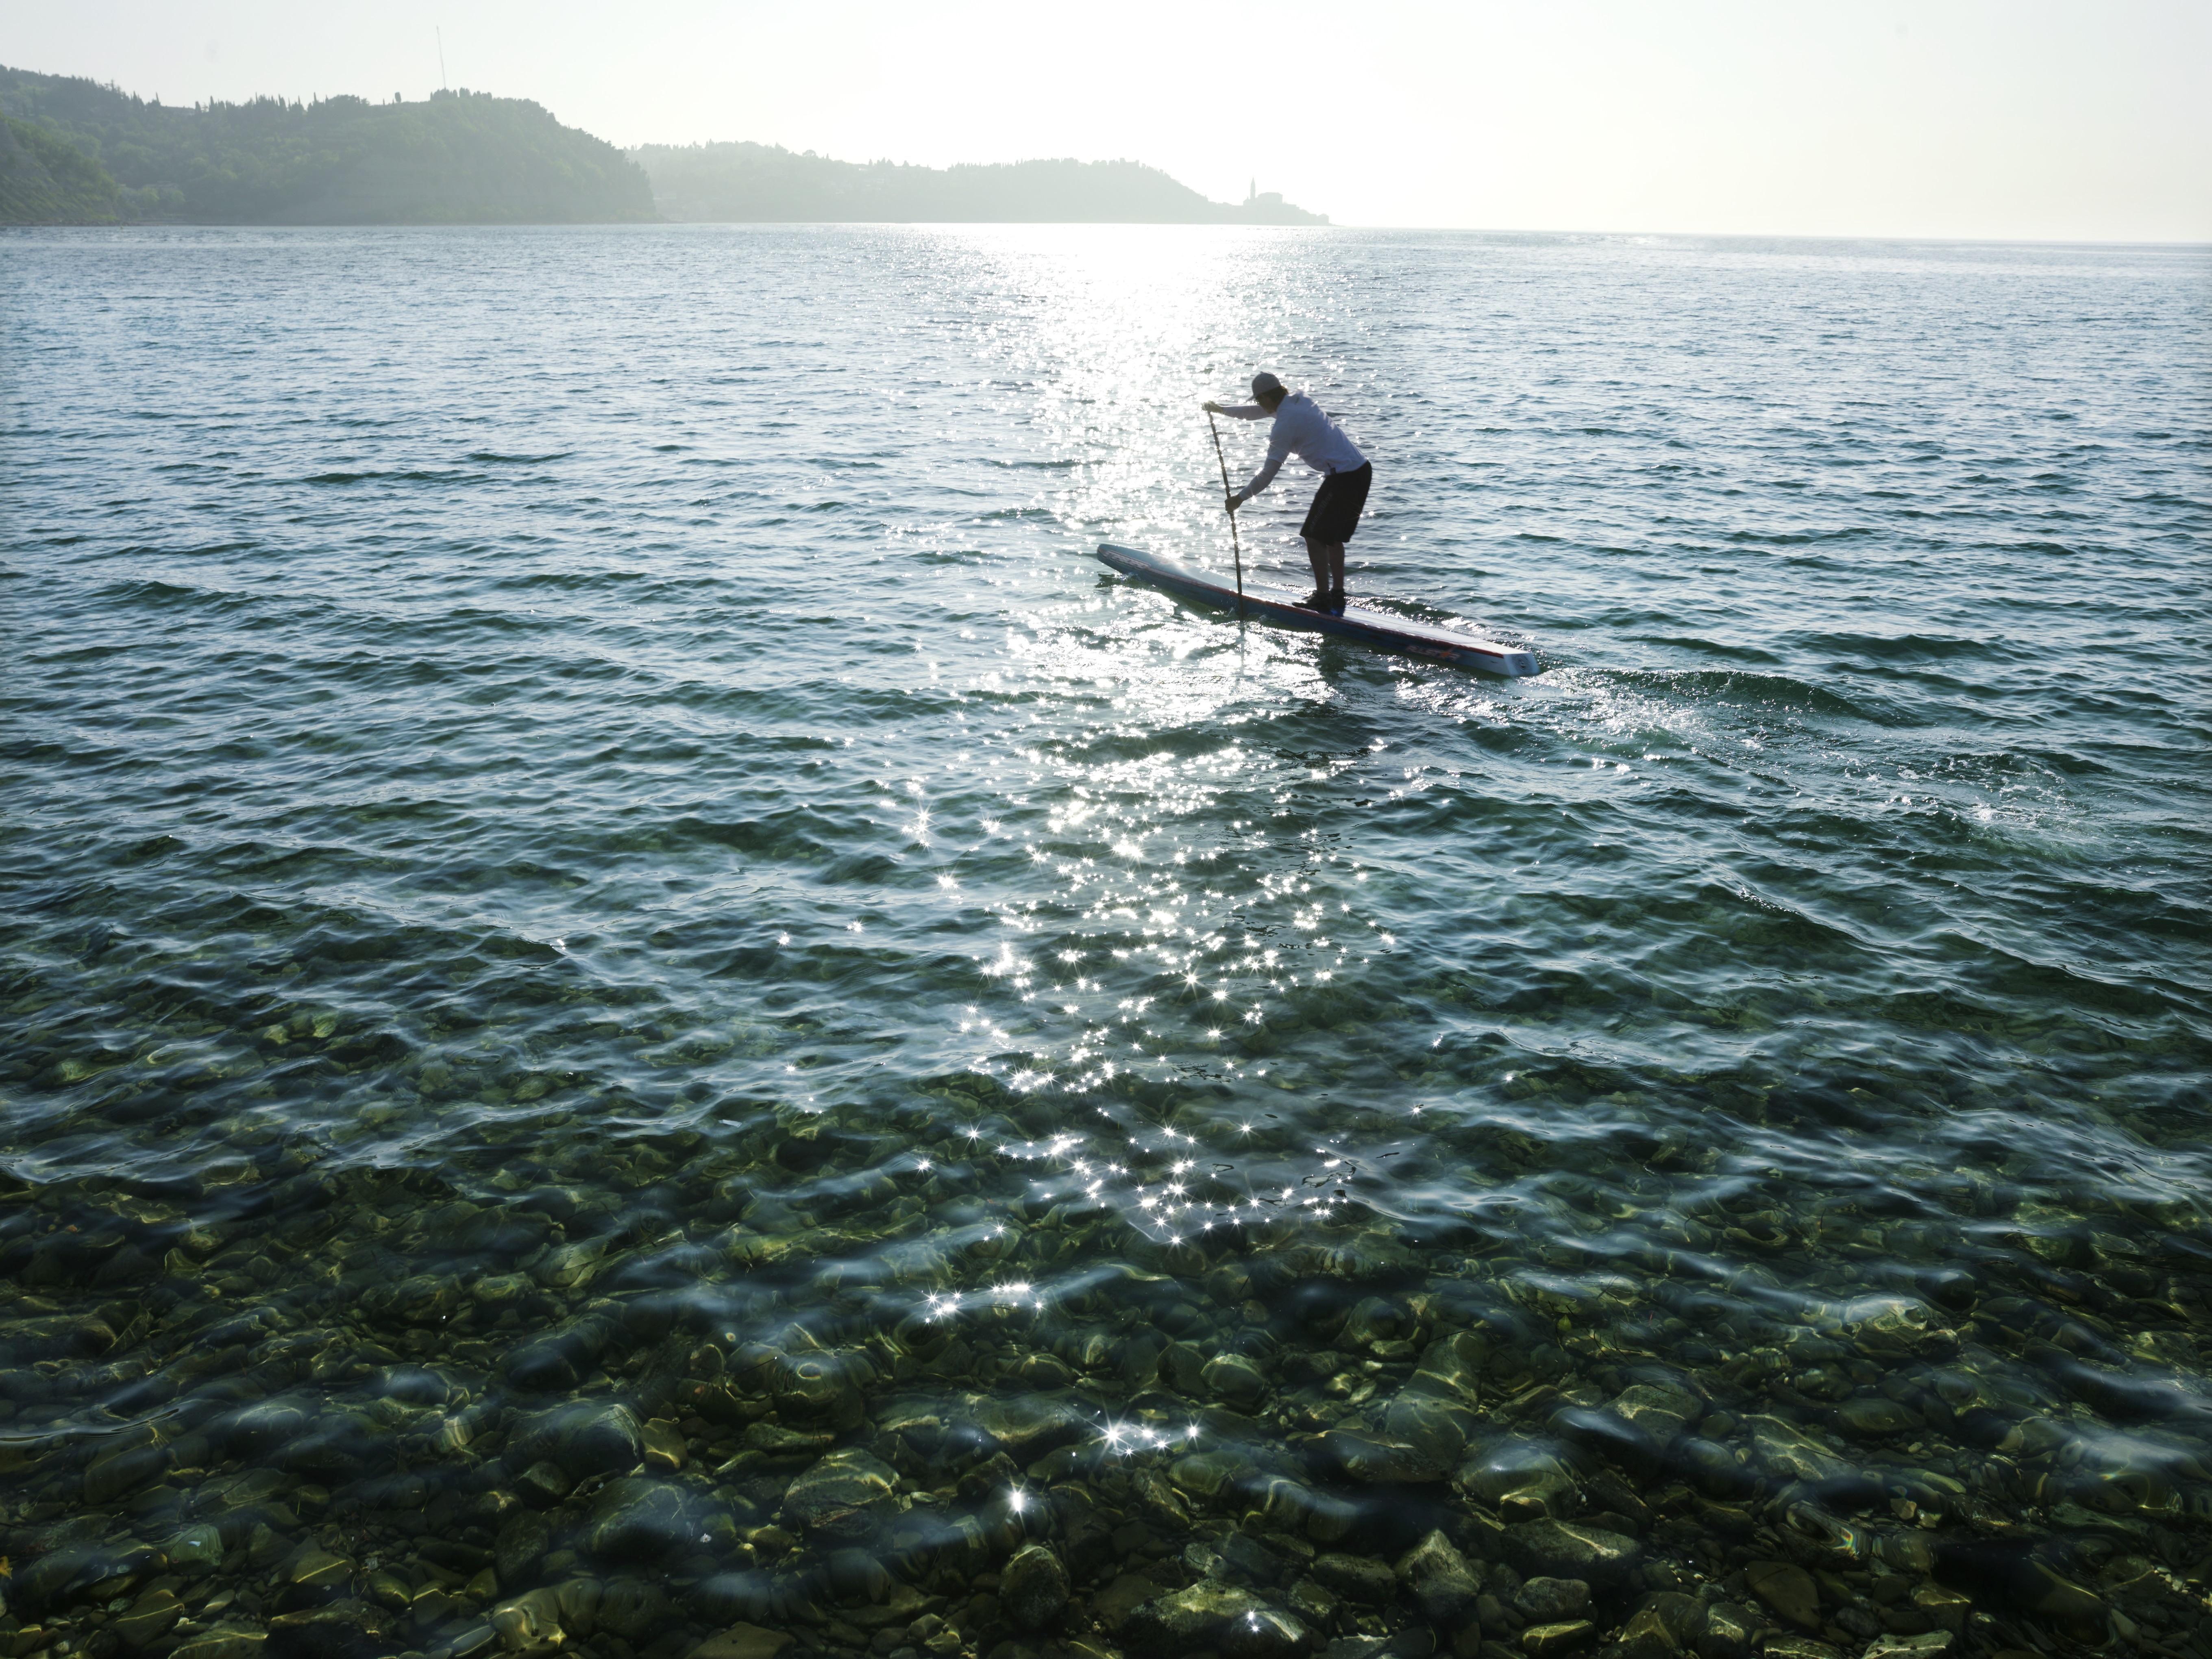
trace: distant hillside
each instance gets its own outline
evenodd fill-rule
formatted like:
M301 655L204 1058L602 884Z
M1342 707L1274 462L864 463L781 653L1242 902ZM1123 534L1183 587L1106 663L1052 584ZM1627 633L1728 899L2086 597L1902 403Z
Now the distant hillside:
M116 180L90 156L53 131L0 116L0 222L41 224L106 223L124 216L125 203Z
M0 69L0 223L161 222L335 224L630 222L635 221L1234 223L1321 226L1328 220L1262 193L1234 205L1213 203L1158 169L1135 162L1049 160L939 169L883 161L860 165L747 143L644 147L624 155L603 140L560 124L537 103L464 91L382 105L344 95L302 104L274 98L187 107L164 106L86 79Z
M14 222L100 222L119 218L175 222L335 224L471 222L594 222L651 220L656 216L647 176L607 142L562 125L535 102L469 93L436 94L425 102L376 104L347 95L304 104L272 98L191 108L164 106L82 79L0 69L0 113L12 118L1 161L0 217ZM36 149L39 141L71 149L108 181L113 198L103 211L96 178L61 186L62 153ZM71 210L57 215L39 210L46 202L67 202ZM25 155L35 160L52 185L43 184Z
M664 217L687 222L1097 222L1326 224L1327 216L1303 211L1270 193L1235 206L1213 203L1156 168L1127 161L1090 162L1055 160L934 168L889 162L851 163L746 142L681 147L648 145L627 152L650 175L655 203Z

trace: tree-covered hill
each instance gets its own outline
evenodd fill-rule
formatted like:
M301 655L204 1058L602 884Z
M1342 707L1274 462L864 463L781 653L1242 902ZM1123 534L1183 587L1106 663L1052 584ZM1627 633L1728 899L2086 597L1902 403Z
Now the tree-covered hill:
M536 102L470 93L437 94L423 102L376 104L348 95L305 104L271 98L195 107L162 106L84 79L0 69L0 114L72 149L120 187L110 209L64 218L18 210L11 191L0 214L12 222L97 222L115 218L213 223L596 222L656 218L647 176L609 143L560 124ZM23 199L40 200L33 180ZM70 200L91 201L80 189Z
M1323 224L1328 220L1265 195L1239 205L1215 204L1156 168L1127 161L1091 162L1057 160L933 168L883 161L860 165L748 142L682 146L645 146L628 152L650 175L659 210L672 220L703 222L1115 222Z
M40 224L107 223L124 216L125 203L116 180L92 157L52 131L0 115L0 222Z
M1214 203L1156 168L1134 162L1053 160L934 168L881 161L860 165L750 143L645 147L629 153L558 121L535 102L461 91L410 103L339 96L303 104L275 98L191 106L164 106L86 79L0 70L0 223L165 222L334 224L629 222L633 221L1211 223L1327 224L1327 219L1263 194L1236 205Z

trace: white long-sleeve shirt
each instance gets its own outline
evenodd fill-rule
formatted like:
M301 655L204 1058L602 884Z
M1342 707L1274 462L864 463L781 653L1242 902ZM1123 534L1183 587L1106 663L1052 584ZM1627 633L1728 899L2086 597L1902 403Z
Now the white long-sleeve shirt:
M1355 471L1367 460L1328 416L1303 392L1286 396L1275 410L1267 454L1262 467L1237 495L1240 504L1264 490L1275 477L1286 457L1294 453L1312 470L1326 474ZM1220 412L1241 420L1270 419L1269 411L1255 404L1225 407Z

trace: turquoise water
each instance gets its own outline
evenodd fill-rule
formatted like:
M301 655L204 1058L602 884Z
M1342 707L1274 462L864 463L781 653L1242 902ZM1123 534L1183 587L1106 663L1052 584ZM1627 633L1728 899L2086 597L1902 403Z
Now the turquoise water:
M2212 264L2201 251L1212 229L690 228L607 230L12 232L0 244L0 594L11 647L0 685L0 1516L15 1652L465 1652L679 1656L738 1623L722 1649L988 1658L1006 1643L1146 1654L1656 1652L1999 1651L2124 1636L2204 1654L2212 1504L2205 615ZM1538 678L1498 681L1225 622L1111 577L1091 556L1107 539L1229 568L1205 398L1261 366L1313 389L1376 463L1350 589L1413 616L1479 623L1540 653ZM1255 580L1304 586L1290 474L1242 516Z

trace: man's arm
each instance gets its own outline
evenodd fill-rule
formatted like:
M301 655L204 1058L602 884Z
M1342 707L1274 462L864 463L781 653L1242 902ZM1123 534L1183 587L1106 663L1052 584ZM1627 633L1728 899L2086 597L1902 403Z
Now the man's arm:
M1206 411L1242 420L1255 420L1270 418L1272 412L1257 404L1223 405L1214 402L1208 402L1202 406Z
M1289 453L1290 434L1279 424L1271 438L1267 458L1261 468L1234 497L1239 505L1262 492L1273 479Z

